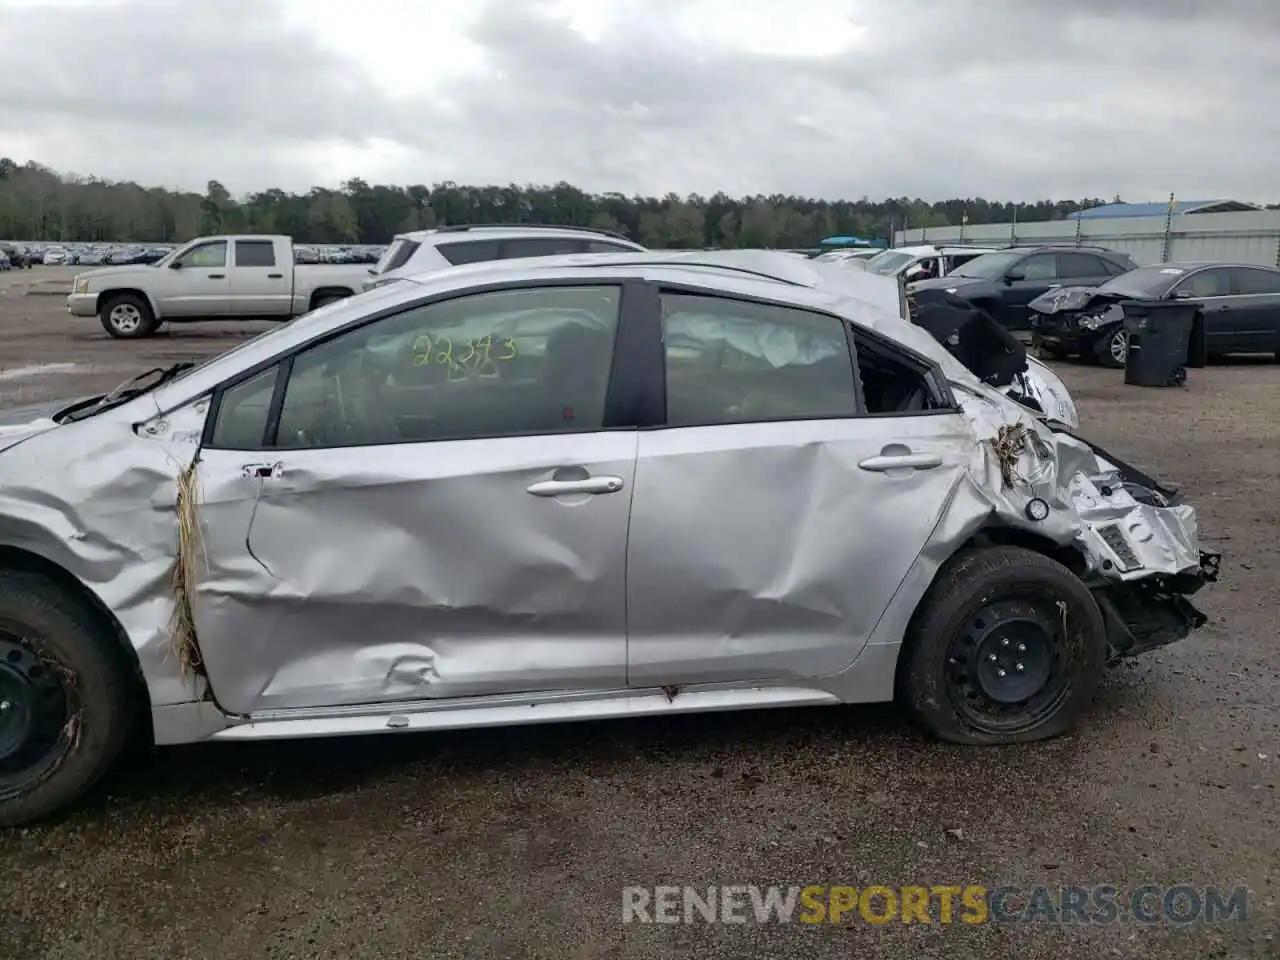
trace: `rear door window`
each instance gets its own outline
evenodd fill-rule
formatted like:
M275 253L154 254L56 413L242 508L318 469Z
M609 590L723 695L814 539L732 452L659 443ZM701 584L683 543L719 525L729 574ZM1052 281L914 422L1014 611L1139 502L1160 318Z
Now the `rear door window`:
M1271 271L1259 268L1250 268L1243 267L1232 270L1235 276L1234 292L1239 295L1280 294L1280 272Z
M1106 267L1102 258L1090 254L1080 253L1059 253L1057 257L1058 278L1063 279L1106 278L1112 275Z
M499 240L474 240L439 244L436 248L444 258L452 265L459 265L471 263L484 262L500 259L501 255Z
M1197 299L1201 298L1228 296L1231 292L1231 271L1221 268L1214 268L1199 271L1182 280L1173 290L1173 296L1184 295Z
M587 252L598 253L637 252L631 247L623 244L604 240L591 240L586 243Z
M582 253L585 249L585 241L579 238L543 237L509 239L502 242L502 255L503 259L549 256Z
M235 240L235 261L237 267L274 267L276 263L274 245L271 241Z

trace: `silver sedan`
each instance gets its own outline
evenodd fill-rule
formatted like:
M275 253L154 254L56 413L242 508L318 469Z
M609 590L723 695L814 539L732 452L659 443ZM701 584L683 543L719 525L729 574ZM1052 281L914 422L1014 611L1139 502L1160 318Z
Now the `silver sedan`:
M1073 726L1110 662L1184 637L1204 620L1185 597L1216 576L1217 558L1199 550L1194 509L1156 481L980 380L935 339L903 319L897 285L782 254L638 253L495 262L422 275L326 306L204 364L151 372L111 392L44 411L8 411L0 422L0 825L25 823L71 804L112 764L136 723L158 744L396 732L745 708L900 700L925 731L954 742L988 744L1043 739Z

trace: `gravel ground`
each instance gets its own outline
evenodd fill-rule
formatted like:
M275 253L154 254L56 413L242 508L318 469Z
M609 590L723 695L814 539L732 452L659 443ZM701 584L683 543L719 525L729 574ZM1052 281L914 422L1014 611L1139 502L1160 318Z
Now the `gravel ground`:
M0 835L0 958L367 957L804 958L869 956L923 958L1278 957L1280 953L1277 871L1280 867L1280 708L1277 703L1277 611L1275 482L1280 472L1280 365L1244 362L1193 372L1185 390L1125 388L1118 372L1062 365L1091 437L1190 494L1200 507L1205 541L1226 553L1223 581L1198 600L1212 622L1192 639L1115 671L1078 735L1033 747L986 750L952 748L921 739L890 707L789 711L297 744L174 748L129 759L81 809L59 823ZM779 884L1136 886L1145 883L1251 888L1249 922L1177 924L870 924L855 914L836 924L623 924L621 889L629 885ZM0 273L0 406L106 388L147 366L218 352L262 326L191 327L134 345L109 341L94 322L69 319L59 297L23 296L21 286L60 272Z

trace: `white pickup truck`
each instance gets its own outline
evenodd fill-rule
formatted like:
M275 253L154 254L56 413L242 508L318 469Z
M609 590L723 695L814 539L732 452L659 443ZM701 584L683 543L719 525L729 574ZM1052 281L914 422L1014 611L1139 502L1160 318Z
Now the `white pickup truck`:
M77 273L66 305L70 314L79 317L98 317L111 337L129 339L150 336L165 322L266 319L289 320L329 302L359 293L367 272L366 264L296 265L292 239L286 236L260 235L203 236L179 247L153 264L108 267Z

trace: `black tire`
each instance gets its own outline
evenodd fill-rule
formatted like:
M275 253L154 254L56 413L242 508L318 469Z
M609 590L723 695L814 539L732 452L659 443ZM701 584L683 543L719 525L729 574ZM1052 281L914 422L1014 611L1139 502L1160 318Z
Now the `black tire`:
M136 339L152 335L160 325L146 300L134 294L118 294L105 299L100 305L99 316L102 326L111 337L118 339Z
M1128 345L1128 334L1121 325L1107 332L1096 340L1094 346L1094 355L1098 363L1105 367L1115 369L1123 369L1126 364ZM1118 342L1123 342L1123 350L1118 346ZM1120 359L1120 352L1126 359Z
M1070 731L1093 698L1105 669L1107 642L1104 620L1090 591L1069 569L1044 555L1019 547L1000 546L963 551L945 564L913 618L901 655L896 681L898 698L919 726L938 739L959 744L986 745L1035 742ZM1020 701L1018 685L1034 691ZM991 693L990 685L1001 685L999 696ZM1044 684L1035 688L1035 679L1044 674Z
M79 800L118 758L138 714L137 687L96 617L84 604L41 576L0 570L0 702L9 705L0 721L0 827L20 826L50 816Z
M312 310L317 310L331 303L348 298L347 295L332 293L318 295L313 302Z

